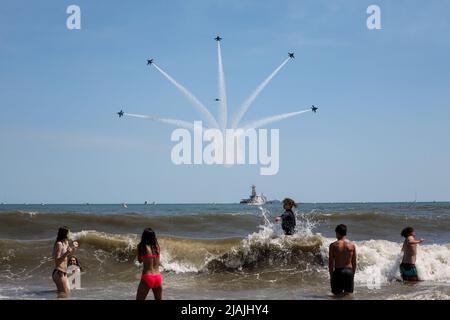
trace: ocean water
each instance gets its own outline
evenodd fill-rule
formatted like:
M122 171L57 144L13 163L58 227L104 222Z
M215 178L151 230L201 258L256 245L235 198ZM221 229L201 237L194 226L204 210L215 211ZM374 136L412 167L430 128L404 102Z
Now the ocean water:
M301 204L297 211L297 228L295 236L284 236L279 224L274 222L274 217L282 213L281 205L252 206L235 204L128 205L127 209L117 205L0 205L0 299L55 299L56 295L51 276L53 265L51 251L58 227L67 224L81 245L76 254L84 269L82 276L82 289L73 291L70 299L134 299L142 267L136 262L136 245L143 229L150 226L156 231L161 247L161 266L165 299L331 299L327 266L328 246L334 239L334 228L338 223L348 224L348 237L356 242L358 257L354 299L450 299L450 203L351 203L347 204ZM410 285L401 282L398 268L401 257L401 242L400 231L407 226L413 226L419 238L424 238L425 242L418 248L417 269L422 282Z

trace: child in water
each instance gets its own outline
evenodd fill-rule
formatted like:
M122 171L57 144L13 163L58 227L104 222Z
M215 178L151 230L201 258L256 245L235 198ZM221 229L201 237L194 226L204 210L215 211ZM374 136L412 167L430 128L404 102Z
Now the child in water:
M77 257L73 256L69 256L68 262L67 275L69 283L70 288L71 290L76 289L81 289L81 273L83 270L81 266Z
M417 240L415 238L415 230L411 227L407 227L402 230L401 236L405 238L402 248L403 256L402 262L400 265L400 270L403 281L410 281L414 282L419 280L416 267L415 265L416 261L417 249L417 245L423 242L423 239Z
M295 201L289 198L285 198L282 202L285 212L280 216L275 219L277 222L281 220L281 222L282 228L286 236L287 235L292 235L295 233L296 221L295 215L291 208L297 208Z
M82 268L77 257L73 256L70 256L68 262L68 268L69 266L73 266L75 267L77 271L81 272L82 270Z

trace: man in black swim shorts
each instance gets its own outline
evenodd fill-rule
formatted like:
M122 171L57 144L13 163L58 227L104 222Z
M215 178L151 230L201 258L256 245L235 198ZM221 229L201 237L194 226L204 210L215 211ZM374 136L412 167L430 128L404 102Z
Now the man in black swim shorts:
M354 289L354 276L356 269L356 248L354 244L347 239L347 227L342 224L337 226L335 230L336 234L337 240L330 245L329 250L329 269L331 286L331 290L334 295L345 295L353 293Z

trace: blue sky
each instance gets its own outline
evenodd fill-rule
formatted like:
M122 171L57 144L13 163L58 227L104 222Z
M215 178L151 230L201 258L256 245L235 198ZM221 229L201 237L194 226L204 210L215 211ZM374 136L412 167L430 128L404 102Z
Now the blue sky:
M270 198L289 196L304 202L384 201L412 201L417 191L418 201L450 200L450 37L449 2L445 1L366 1L362 0L276 1L135 1L131 3L107 1L41 1L3 0L0 14L0 201L12 203L144 202L235 202L249 194L251 183ZM144 65L147 57L154 57L163 68L188 88L216 114L217 78L216 45L212 37L221 34L230 114L286 56L288 51L295 51L297 59L289 63L266 88L246 115L245 121L281 113L301 110L313 104L321 107L317 116L309 113L274 124L280 131L280 170L276 176L259 176L259 166L220 167L216 166L174 166L170 159L172 126L133 118L118 119L115 114L122 107L128 112L156 115L194 121L199 116L178 91L155 70ZM369 31L366 27L366 9L371 3L381 6L382 30ZM74 3L81 7L82 30L66 29L66 7Z

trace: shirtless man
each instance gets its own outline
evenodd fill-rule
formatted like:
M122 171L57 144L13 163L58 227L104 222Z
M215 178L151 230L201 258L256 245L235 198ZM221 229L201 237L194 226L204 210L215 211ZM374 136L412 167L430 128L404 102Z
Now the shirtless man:
M329 247L329 270L332 294L337 295L348 295L353 293L354 287L354 276L356 269L356 249L354 244L346 238L347 230L346 225L340 224L335 229L337 241L333 242Z
M401 231L401 236L405 238L402 248L403 256L402 262L400 265L400 271L403 281L419 281L417 274L417 271L415 266L416 260L417 248L417 244L421 243L425 240L422 239L418 240L415 239L415 231L411 226L406 228Z

